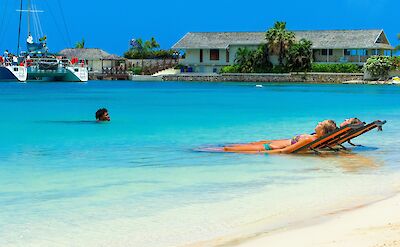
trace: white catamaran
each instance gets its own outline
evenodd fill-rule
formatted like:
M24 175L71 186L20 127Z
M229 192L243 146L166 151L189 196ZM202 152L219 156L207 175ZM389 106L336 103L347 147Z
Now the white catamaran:
M27 70L26 66L13 65L10 63L4 61L4 58L0 63L0 81L6 81L15 82L13 81L21 82L25 82L27 79Z
M28 80L62 81L75 82L84 82L88 81L88 70L84 63L71 62L70 60L64 57L48 53L47 41L47 37L43 34L38 14L44 11L37 10L35 5L31 4L33 0L27 0L27 10L22 10L23 2L21 1L20 16L23 12L27 13L28 36L26 42L27 51L20 54L24 58L22 63L26 68ZM36 36L41 38L34 39L31 32L31 22L33 19L34 29ZM19 39L18 41L18 52L19 50Z

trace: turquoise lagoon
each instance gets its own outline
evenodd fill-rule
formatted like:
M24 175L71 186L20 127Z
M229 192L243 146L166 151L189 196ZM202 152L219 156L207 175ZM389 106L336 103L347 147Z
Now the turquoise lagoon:
M399 150L400 114L400 87L391 86L337 85L268 84L261 89L250 83L143 83L110 81L81 84L55 83L0 84L0 131L0 246L180 246L199 243L212 246L218 237L220 243L317 219L321 216L391 196L400 188L400 154ZM374 131L354 141L365 146L353 150L353 154L320 156L252 155L194 152L197 147L245 142L269 138L291 137L295 134L312 132L317 122L326 119L342 120L355 115L367 122L379 119L388 121L381 133ZM108 107L112 120L109 124L93 123L94 113L98 107Z

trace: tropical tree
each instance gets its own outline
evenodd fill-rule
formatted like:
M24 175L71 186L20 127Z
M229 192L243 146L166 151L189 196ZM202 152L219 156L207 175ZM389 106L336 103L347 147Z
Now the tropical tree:
M256 72L264 72L270 70L273 66L269 59L269 49L267 44L263 44L258 47L258 49L253 53L254 64Z
M268 47L273 53L278 54L279 58L279 65L283 66L284 64L283 62L286 55L288 49L295 41L295 34L292 32L287 30L286 27L286 22L279 22L279 21L275 23L273 27L268 30L265 35L267 41Z
M248 58L249 54L249 50L246 48L239 48L237 51L235 61L236 64L240 65L240 66L245 64Z
M400 44L395 47L395 51L400 51ZM396 35L398 36L397 37L398 41L400 41L400 33Z
M149 41L150 45L149 44L150 49L156 49L160 48L160 46L158 42L156 41L154 37L151 37L151 40Z
M153 36L150 40L144 41L141 38L137 39L132 39L131 42L131 46L129 50L124 53L125 58L132 59L139 59L160 58L173 58L176 51L174 50L166 50L160 49L160 45Z
M254 50L250 50L246 48L239 48L236 54L236 57L235 62L239 67L240 72L245 73L250 73L254 72L255 62L254 56L255 52Z
M240 72L244 73L263 72L267 71L272 68L272 64L269 61L269 56L268 49L267 45L261 45L255 50L251 50L247 48L239 48L236 54L235 64L235 68L238 68Z
M300 41L292 44L289 48L287 54L287 67L292 71L307 71L311 69L312 61L312 42L308 40L304 39L301 39Z
M81 41L76 43L75 46L75 48L81 49L85 48L85 40L83 37Z

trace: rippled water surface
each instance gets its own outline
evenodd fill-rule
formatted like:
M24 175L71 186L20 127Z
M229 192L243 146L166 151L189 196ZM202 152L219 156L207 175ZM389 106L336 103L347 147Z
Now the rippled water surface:
M276 228L382 197L398 190L400 166L399 142L400 120L400 86L269 84L257 89L254 84L229 83L143 83L110 81L81 84L55 83L0 84L0 207L0 246L177 246L210 240L223 236L231 238ZM379 119L388 121L383 132L373 131L353 141L364 146L354 149L352 154L323 156L253 155L194 152L199 147L285 137L312 132L318 121L331 118L338 122L354 115L367 122ZM93 122L94 112L101 107L107 107L112 119L110 123L100 124Z

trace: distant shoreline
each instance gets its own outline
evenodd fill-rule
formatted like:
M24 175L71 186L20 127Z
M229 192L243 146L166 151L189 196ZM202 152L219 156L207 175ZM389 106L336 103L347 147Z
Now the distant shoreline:
M361 73L294 73L274 74L270 73L262 74L199 74L192 74L188 73L186 74L164 75L162 77L163 81L196 81L219 82L294 82L317 83L341 83L347 81L362 81L364 75Z

